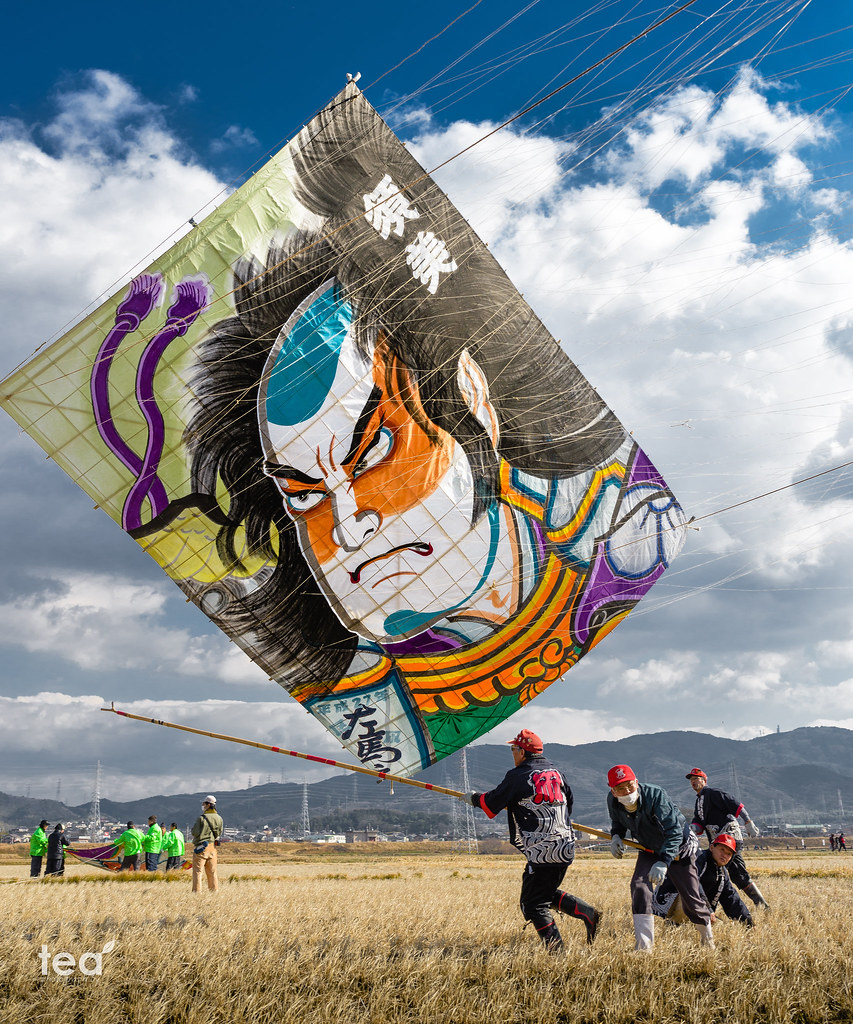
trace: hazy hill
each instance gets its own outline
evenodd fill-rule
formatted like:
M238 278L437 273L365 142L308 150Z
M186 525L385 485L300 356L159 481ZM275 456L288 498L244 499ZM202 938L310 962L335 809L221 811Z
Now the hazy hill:
M705 769L712 784L739 797L759 823L821 821L839 825L840 800L853 817L853 731L832 727L804 728L743 741L726 740L695 732L667 732L634 736L621 740L574 745L548 744L547 753L568 774L575 796L574 819L594 826L605 824L606 770L616 763L629 763L641 779L662 785L685 810L691 810L694 798L684 775L694 765ZM409 831L428 831L449 824L452 799L398 784L392 796L388 785L354 773L342 774L308 786L312 828L391 827L395 824ZM251 828L300 822L303 790L301 785L270 783L245 790L217 793L219 808L229 825ZM183 825L197 817L204 792L164 796L157 795L130 802L101 799L102 816L115 820L144 822L149 814ZM0 793L0 822L31 827L44 816L53 821L86 819L89 806L69 807L56 801L34 800ZM468 748L469 788L482 791L493 787L513 763L506 745L488 744ZM461 789L459 758L457 754L420 774L422 780Z

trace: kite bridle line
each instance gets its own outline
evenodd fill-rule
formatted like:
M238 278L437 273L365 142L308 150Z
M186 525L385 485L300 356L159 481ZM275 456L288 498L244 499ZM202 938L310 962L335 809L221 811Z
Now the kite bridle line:
M202 730L144 716L137 715L116 709L113 702L109 708L103 707L101 711L111 712L122 717L187 732L193 734L235 743L290 756L371 776L391 783L391 793L395 782L421 789L433 791L465 801L469 801L469 794L444 787L367 768L361 765L355 765L262 743L229 735ZM611 839L610 834L601 830L571 822L573 828L597 837ZM646 850L641 845L630 840L624 840L625 844L641 850Z

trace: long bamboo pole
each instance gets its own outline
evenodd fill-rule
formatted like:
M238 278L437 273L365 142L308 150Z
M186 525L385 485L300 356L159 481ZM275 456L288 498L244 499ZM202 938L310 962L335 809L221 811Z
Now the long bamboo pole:
M262 743L256 741L194 728L118 710L112 705L108 708L99 709L122 717L178 730L202 736L240 744L294 757L367 775L391 782L392 790L395 782L440 793L467 801L469 794L444 787L367 768L361 765L355 765ZM573 828L601 838L610 839L610 834L598 829L572 822ZM630 840L625 840L626 845L642 850L646 848Z
M111 712L123 717L183 731L206 737L232 742L339 768L372 776L382 780L389 780L392 784L398 782L408 785L437 792L459 798L465 798L466 794L454 790L412 779L405 778L367 768L361 765L355 765L266 744L255 741L224 734L201 730L161 720L141 716L118 710L113 706L100 710Z

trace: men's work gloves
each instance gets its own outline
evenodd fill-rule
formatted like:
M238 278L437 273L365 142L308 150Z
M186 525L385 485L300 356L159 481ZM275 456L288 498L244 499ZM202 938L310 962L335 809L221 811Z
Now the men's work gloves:
M663 882L667 872L667 864L663 861L658 861L653 865L649 871L649 879L653 887Z

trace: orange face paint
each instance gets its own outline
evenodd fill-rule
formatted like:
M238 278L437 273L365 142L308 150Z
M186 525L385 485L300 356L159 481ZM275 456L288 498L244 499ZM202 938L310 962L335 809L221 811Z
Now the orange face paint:
M368 423L362 443L345 466L336 467L331 450L332 446L348 439L330 437L329 452L316 451L316 463L309 475L321 478L324 482L308 486L296 480L278 477L276 481L285 498L317 494L320 500L302 512L290 501L287 506L291 514L301 521L309 539L312 553L320 565L339 555L340 546L335 536L336 518L333 496L328 490L325 481L339 469L346 474L345 487L352 515L358 516L366 512L375 513L380 523L388 517L399 516L422 504L436 489L450 466L453 441L445 431L433 427L434 442L414 419L404 403L418 400L404 367L391 363L392 357L386 345L379 339L373 359L373 381L382 396ZM381 429L391 434L390 448L385 456L367 468L361 469L363 456Z
M295 525L303 555L328 601L346 627L365 638L384 639L422 631L426 623L467 607L472 596L481 592L489 566L494 563L499 528L494 517L483 516L473 523L475 480L465 450L426 417L408 370L395 359L380 333L369 364L350 335L344 340L334 380L322 406L309 420L292 425L262 424L267 457L266 472L275 480Z

